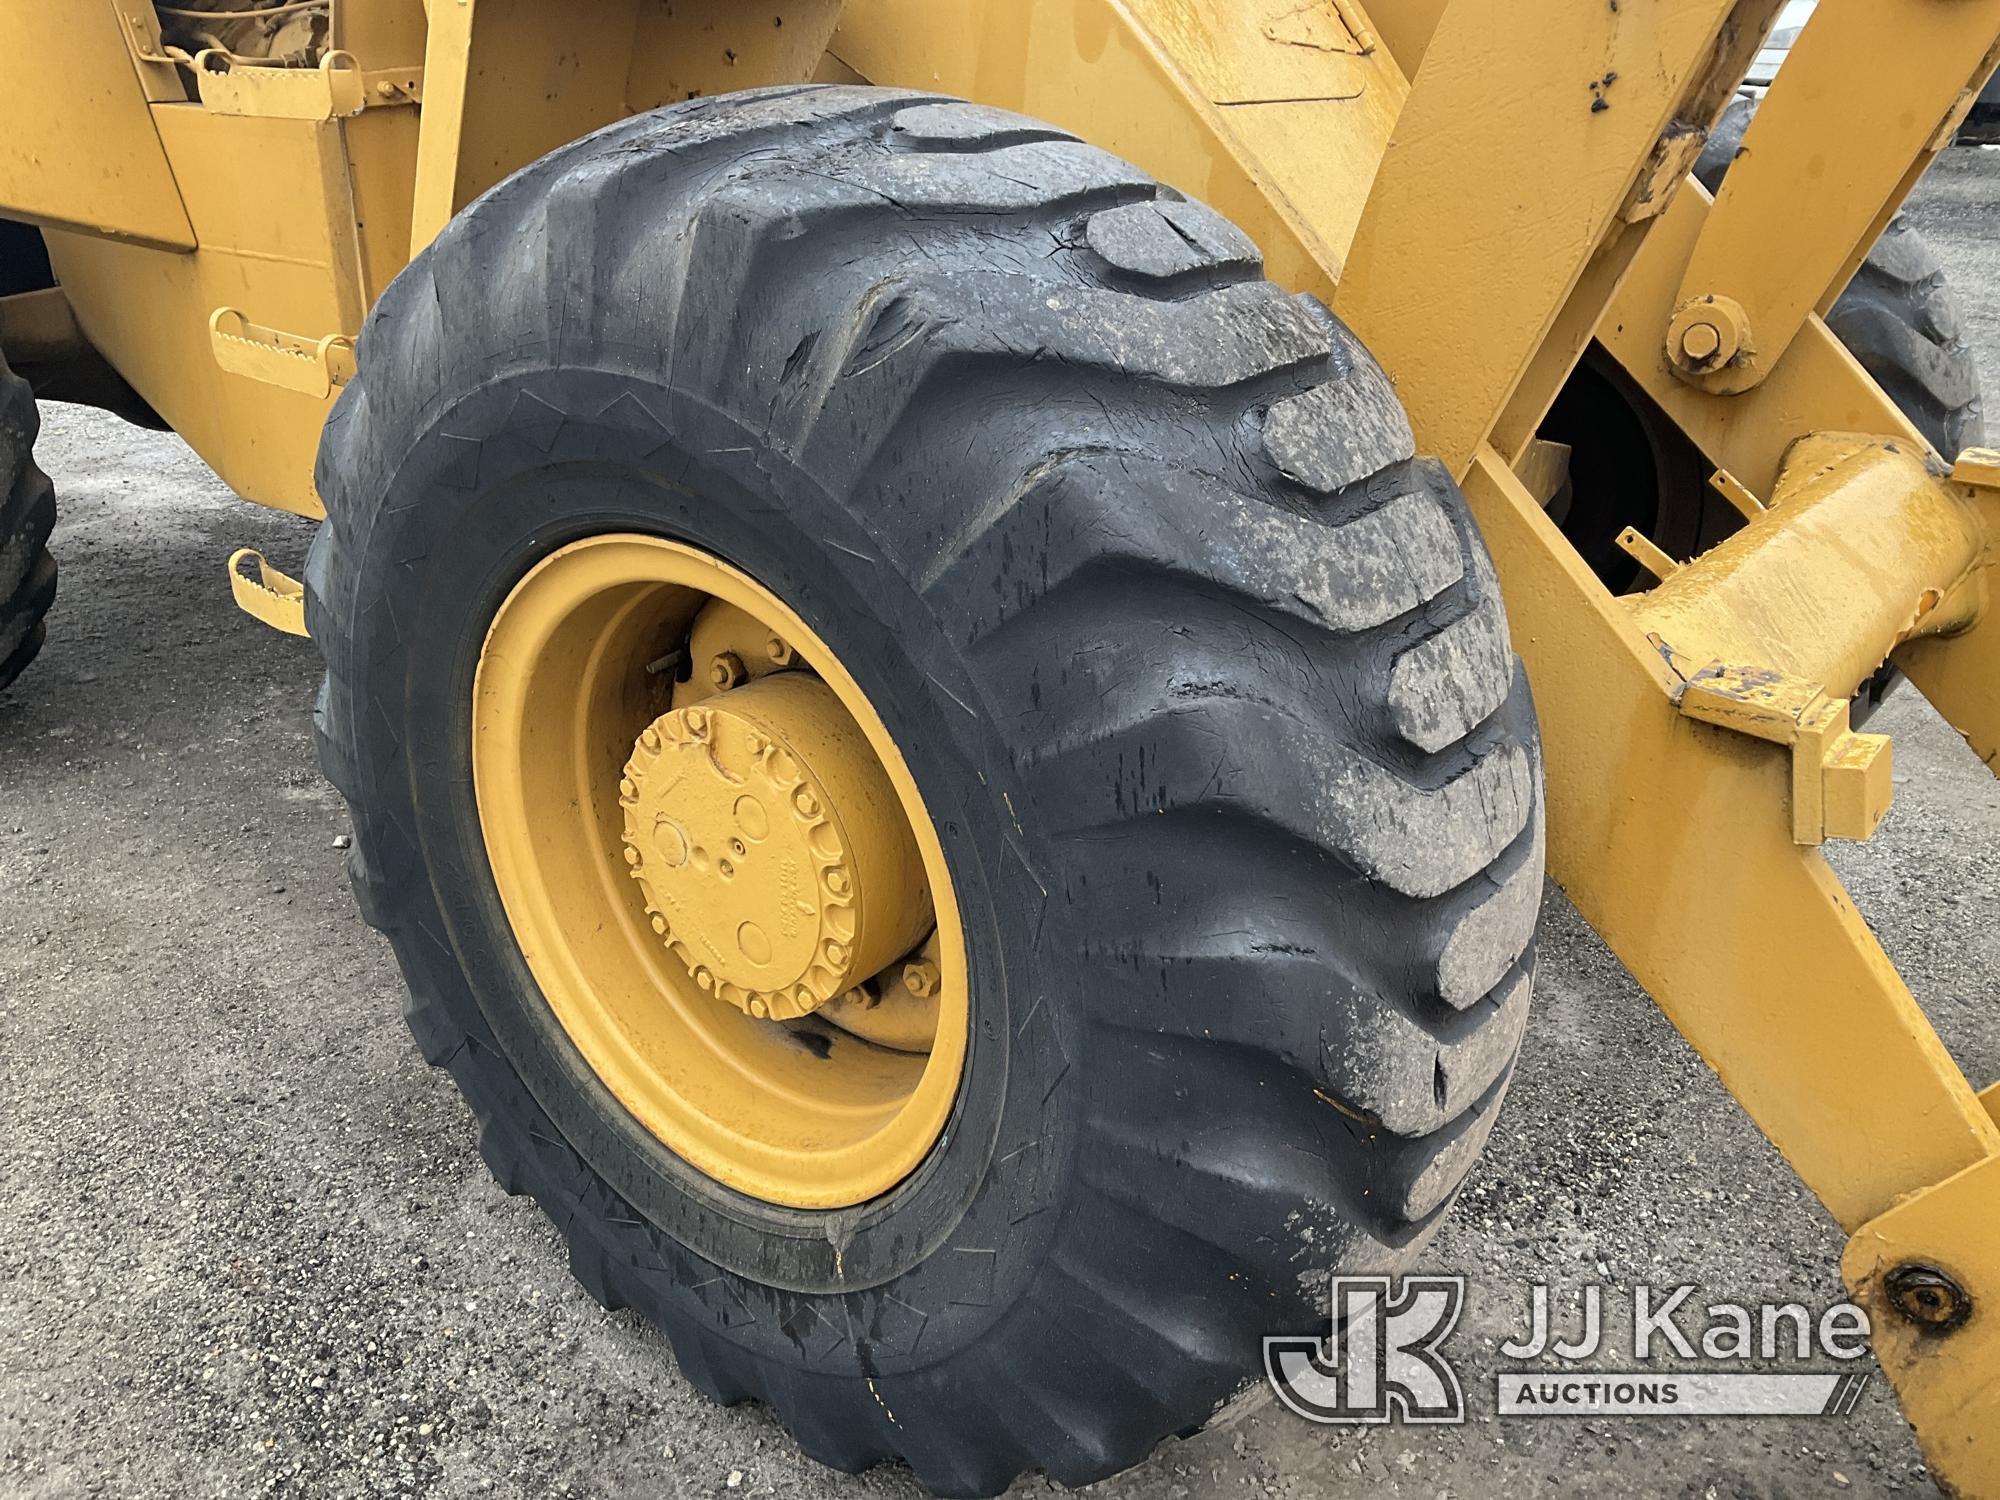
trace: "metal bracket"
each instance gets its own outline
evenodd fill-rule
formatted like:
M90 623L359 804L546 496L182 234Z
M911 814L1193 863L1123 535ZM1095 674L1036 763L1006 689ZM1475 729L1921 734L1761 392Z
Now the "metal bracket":
M2000 1448L1993 1435L2000 1424L2000 1244L1987 1230L2000 1206L2000 1156L1990 1155L1954 1175L1913 1193L1855 1231L1843 1255L1842 1275L1855 1298L1869 1313L1873 1351L1893 1383L1930 1464L1948 1493L1989 1496L2000 1477Z
M314 339L253 324L239 310L223 306L210 315L211 349L219 366L231 373L324 399L355 375L354 339L350 336L337 334Z
M1718 469L1710 476L1709 485L1737 511L1746 522L1754 520L1768 508L1736 476L1726 469Z
M1865 840L1874 832L1893 800L1892 745L1886 736L1854 732L1850 726L1850 705L1846 699L1829 699L1822 686L1767 669L1726 665L1717 660L1687 679L1678 704L1684 716L1792 749L1791 806L1793 843L1815 847L1829 838Z
M1617 546L1656 579L1663 582L1681 570L1683 564L1634 527L1626 526L1614 540Z
M237 606L254 618L279 631L301 637L309 636L304 613L304 589L301 583L271 566L259 551L244 547L232 554L228 562L232 593ZM257 575L254 579L243 572L245 560L256 562Z
M187 94L178 69L187 59L185 53L174 55L165 47L155 6L147 0L116 0L113 8L121 23L120 31L132 56L147 100L154 103L186 102Z

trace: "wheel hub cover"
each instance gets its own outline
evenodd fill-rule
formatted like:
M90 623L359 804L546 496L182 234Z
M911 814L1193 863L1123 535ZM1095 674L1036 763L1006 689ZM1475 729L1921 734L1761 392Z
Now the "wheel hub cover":
M641 886L652 926L702 989L757 1018L793 1019L809 1014L898 957L933 921L916 851L892 788L860 731L829 687L804 674L785 672L660 716L639 735L620 786L626 863Z

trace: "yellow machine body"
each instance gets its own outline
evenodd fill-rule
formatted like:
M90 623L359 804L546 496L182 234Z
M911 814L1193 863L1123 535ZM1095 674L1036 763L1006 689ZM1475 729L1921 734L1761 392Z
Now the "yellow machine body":
M2000 1094L1964 1078L1821 854L1826 837L1866 838L1888 805L1890 745L1852 728L1846 701L1877 664L1892 658L1991 766L2000 767L2000 623L1991 598L2000 551L2000 455L1939 459L1820 320L2000 59L2000 0L1886 0L1822 5L1758 115L1718 198L1688 177L1695 157L1775 20L1780 1L1225 0L608 0L582 8L511 0L330 0L330 49L317 67L274 67L170 46L151 0L81 0L0 11L0 215L42 228L60 288L0 300L0 347L96 350L245 498L314 516L313 453L374 298L462 205L518 167L623 115L710 93L818 79L926 88L1048 119L1213 204L1260 243L1273 279L1331 302L1392 373L1419 440L1459 476L1492 549L1545 730L1552 873L1852 1237L1844 1270L1935 1472L1965 1494L2000 1493ZM1696 445L1747 522L1727 543L1689 559L1628 536L1659 587L1621 599L1605 589L1546 514L1552 460L1536 429L1594 339ZM1945 1276L1969 1312L1946 1327L1903 1297L1911 1267ZM261 567L237 589L265 617L297 629L296 597Z

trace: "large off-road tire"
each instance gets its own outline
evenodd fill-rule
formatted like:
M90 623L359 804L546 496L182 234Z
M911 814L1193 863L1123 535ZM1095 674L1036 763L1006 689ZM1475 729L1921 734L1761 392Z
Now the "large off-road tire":
M520 173L468 208L385 294L359 342L360 372L332 413L317 475L330 514L309 560L308 620L328 666L317 722L323 765L354 811L354 887L409 978L409 1025L478 1115L482 1153L504 1188L533 1194L568 1240L575 1274L606 1305L635 1307L667 1333L686 1377L719 1401L767 1400L816 1459L849 1471L898 1455L940 1493L989 1494L1031 1466L1073 1485L1125 1468L1259 1380L1260 1334L1322 1329L1329 1273L1403 1266L1437 1225L1496 1118L1526 1017L1543 858L1536 728L1488 559L1449 476L1414 455L1409 426L1380 368L1324 307L1275 289L1240 232L1121 162L1028 119L929 97L836 86L701 100L610 127ZM952 1123L920 1168L881 1197L834 1213L781 1208L723 1188L637 1129L552 1023L500 905L471 790L472 678L495 609L536 562L588 535L638 531L721 556L783 598L839 656L895 736L934 819L966 923L972 1038Z
M1964 319L1939 257L1905 214L1896 214L1828 315L1827 325L1947 461L1984 442L1981 379L1964 330ZM1724 114L1697 164L1696 176L1715 193L1740 150L1757 101L1747 96L1736 99Z
M1948 460L1985 442L1981 377L1965 334L1961 310L1937 254L1905 214L1895 216L1827 317L1828 327L1873 376L1915 426Z
M55 521L55 494L49 479L34 463L32 449L39 430L38 406L27 382L13 373L0 353L0 691L8 687L36 657L45 639L44 619L56 594L57 567L47 547Z

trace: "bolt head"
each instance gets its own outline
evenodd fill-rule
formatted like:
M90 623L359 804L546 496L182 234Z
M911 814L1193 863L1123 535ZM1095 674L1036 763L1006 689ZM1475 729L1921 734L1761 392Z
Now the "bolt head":
M711 659L709 670L710 683L719 690L729 690L741 684L747 676L742 660L733 652L721 652Z
M1705 362L1715 357L1721 346L1721 336L1719 330L1707 323L1697 323L1688 328L1683 335L1682 348L1687 357L1696 362Z
M1674 367L1685 375L1712 376L1753 355L1753 341L1747 311L1733 299L1722 295L1707 295L1689 299L1674 312L1666 332L1666 351Z

